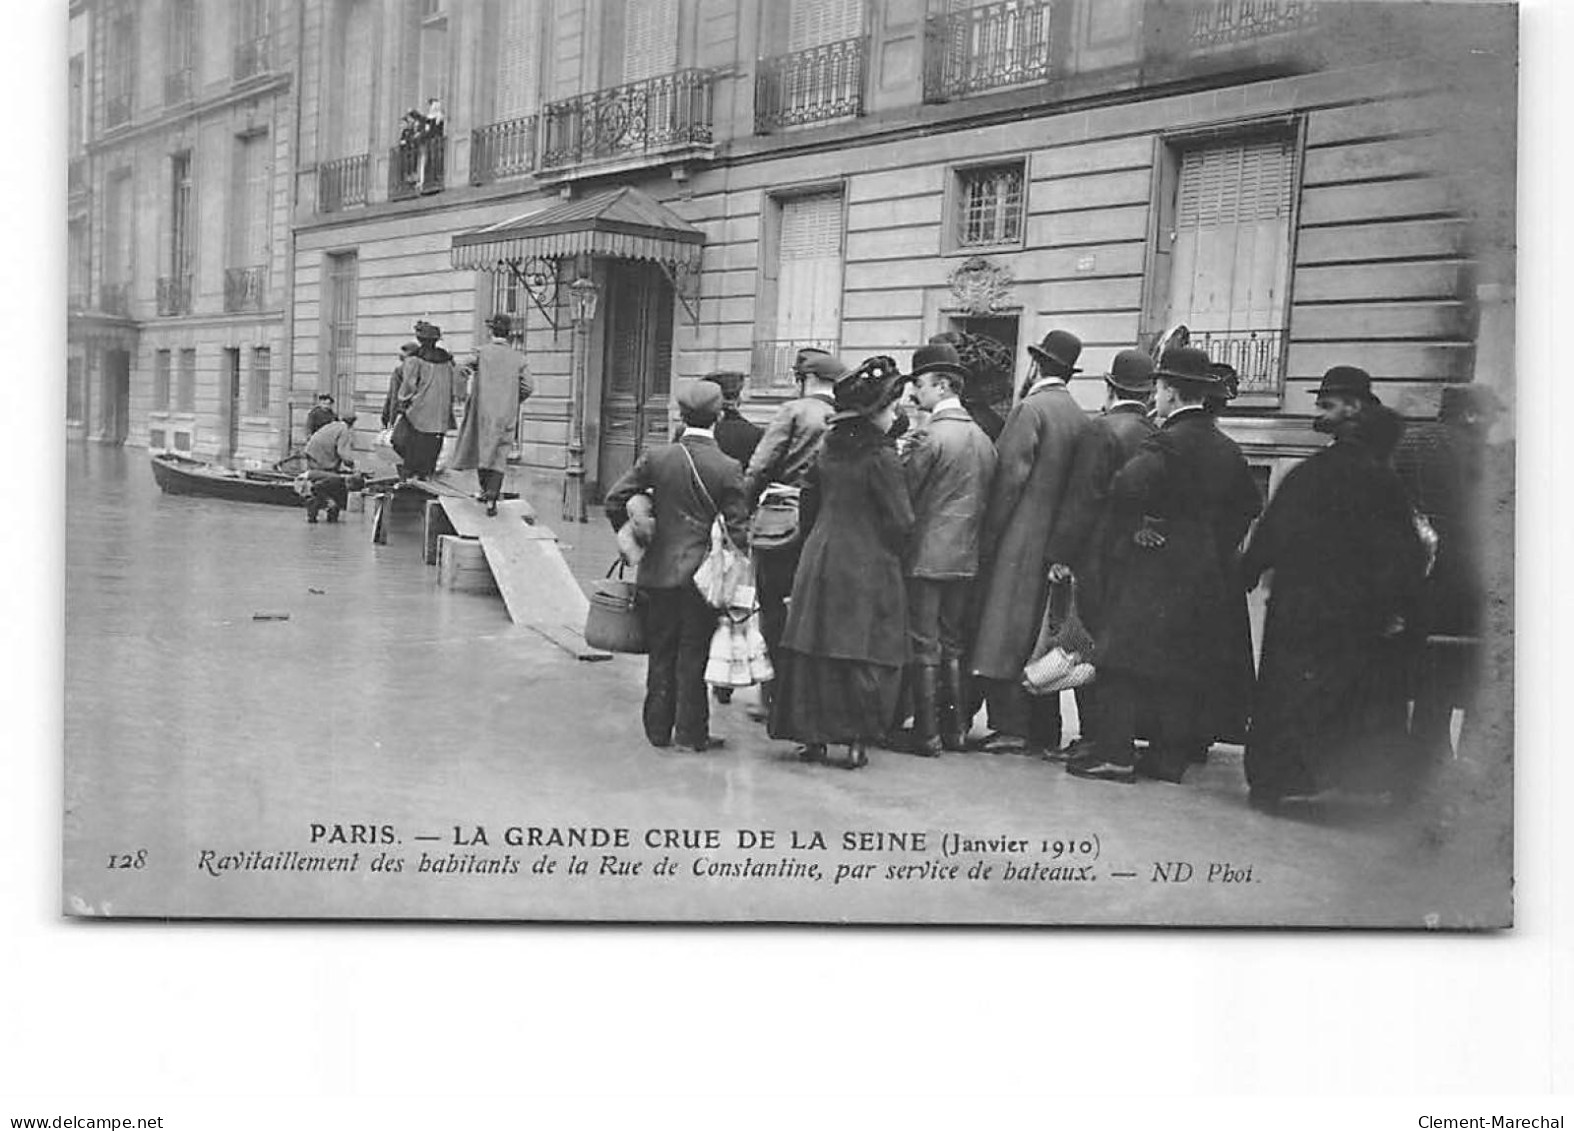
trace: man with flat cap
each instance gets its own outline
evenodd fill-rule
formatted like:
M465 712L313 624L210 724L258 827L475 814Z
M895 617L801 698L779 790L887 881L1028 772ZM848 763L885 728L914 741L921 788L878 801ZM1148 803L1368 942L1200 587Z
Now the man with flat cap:
M744 474L744 492L751 508L768 495L795 504L819 453L835 408L833 390L837 381L849 373L847 366L824 350L806 348L798 352L793 367L801 396L782 405L758 442ZM760 626L773 666L781 660L780 643L785 628L789 598L806 530L799 529L795 538L773 548L755 547L756 594L760 609ZM768 721L773 684L766 682L760 687L761 703L748 714L757 721Z
M920 346L913 354L912 377L917 405L929 415L925 426L911 435L903 453L904 474L915 518L904 565L907 594L908 633L913 661L908 680L913 695L914 725L911 748L916 753L932 757L943 749L960 750L970 723L965 706L969 700L963 679L971 592L978 569L980 535L996 459L995 447L963 406L960 396L969 375L955 349L947 343Z
M1414 622L1425 558L1402 484L1385 459L1392 442L1374 434L1368 422L1387 411L1370 394L1370 377L1353 366L1330 368L1317 392L1316 430L1333 436L1334 442L1293 468L1279 485L1251 541L1243 568L1248 588L1271 570L1262 653L1244 764L1253 804L1265 808L1339 787L1378 793L1400 782L1405 768L1407 627Z
M971 672L984 681L991 731L982 748L995 753L1044 754L1059 748L1061 725L1059 696L1029 697L1020 686L1023 668L1030 657L1048 596L1048 575L1052 566L1064 566L1077 558L1088 526L1077 512L1080 502L1071 491L1073 475L1090 422L1067 388L1081 350L1080 338L1057 329L1029 349L1037 374L1009 415L997 445L997 461L981 536L980 601Z
M534 392L524 354L510 343L511 321L507 314L496 314L486 321L492 338L464 366L471 376L463 423L459 432L451 465L455 470L476 469L482 502L486 505L488 516L495 516L516 431L520 403Z
M417 352L405 358L400 371L400 381L395 403L396 415L402 415L411 430L405 441L399 471L400 477L427 478L435 472L445 433L454 426L453 401L454 362L452 355L438 344L441 337L441 328L424 320L416 323L414 328L418 344Z
M1082 541L1082 552L1071 564L1077 579L1078 607L1085 626L1097 637L1105 604L1110 563L1118 554L1119 544L1135 533L1135 524L1120 521L1109 494L1115 476L1136 454L1142 444L1157 428L1148 416L1154 385L1154 362L1145 351L1132 349L1117 352L1105 377L1106 401L1101 414L1093 419L1078 460L1072 490L1081 503L1076 512L1089 524L1089 533ZM1069 752L1071 765L1093 758L1098 719L1096 681L1075 689L1080 729L1079 740Z
M1107 563L1097 656L1099 709L1093 757L1067 767L1074 775L1130 783L1140 775L1176 783L1214 735L1240 727L1250 689L1252 664L1245 595L1238 566L1239 545L1263 504L1241 449L1220 431L1205 401L1223 390L1204 350L1182 347L1166 350L1155 373L1154 407L1161 423L1114 478L1108 491L1115 522L1131 532L1118 539ZM1139 707L1149 710L1155 729L1140 763L1134 745Z
M748 535L741 466L718 448L712 429L721 412L721 390L709 380L682 381L676 395L684 435L673 443L646 448L606 494L605 511L615 530L628 520L628 503L637 494L649 493L654 505L654 529L635 579L642 595L648 662L642 721L648 741L657 748L673 745L696 753L722 744L708 734L709 710L704 674L717 616L692 581L710 548L710 530L716 514L721 514L735 546L746 547Z

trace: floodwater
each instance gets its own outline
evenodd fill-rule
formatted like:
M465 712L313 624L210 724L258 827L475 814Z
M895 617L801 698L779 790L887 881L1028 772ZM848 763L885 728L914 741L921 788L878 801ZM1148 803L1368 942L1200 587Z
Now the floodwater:
M1405 817L1357 806L1312 820L1265 816L1247 808L1238 752L1222 751L1180 785L1083 782L1044 762L964 752L929 761L879 750L859 774L797 763L743 714L750 692L713 711L712 731L729 739L725 749L701 755L652 750L637 725L643 661L635 656L584 664L510 620L499 598L443 590L421 560L419 518L396 516L387 545L372 545L367 517L350 512L339 525L307 525L301 510L160 495L141 451L73 445L67 459L65 909L81 914L153 916L1118 923L1463 926L1504 921L1509 897L1506 818L1482 768L1462 758L1426 805ZM584 827L627 831L628 848L567 848L509 842ZM582 576L597 568L606 532L582 527L562 535ZM255 866L294 853L354 859L354 871L330 873ZM706 874L753 860L796 872L817 864L821 879ZM1021 840L1030 847L941 850L944 835ZM586 875L566 875L570 856L590 864ZM876 865L836 881L838 866ZM739 842L767 830L774 845ZM887 864L920 866L897 878ZM677 874L654 874L665 857Z

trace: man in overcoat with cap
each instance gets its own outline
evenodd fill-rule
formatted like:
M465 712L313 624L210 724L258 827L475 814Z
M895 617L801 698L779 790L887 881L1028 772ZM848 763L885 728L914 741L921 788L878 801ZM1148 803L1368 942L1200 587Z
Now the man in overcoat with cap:
M400 477L426 478L435 472L445 433L454 426L453 387L455 368L452 355L439 345L442 329L424 320L416 323L414 329L419 345L415 353L405 358L400 371L400 382L395 401L396 414L404 417L412 431L406 441L399 469Z
M776 484L792 493L800 492L819 453L835 409L834 384L849 373L846 364L822 349L808 348L798 351L793 368L801 396L782 405L766 428L744 472L744 492L750 508L757 505L762 495ZM780 643L787 619L787 605L806 532L801 526L793 544L755 551L756 592L760 613L760 628L774 667L781 661ZM749 713L757 721L768 721L773 684L768 682L760 685L761 703Z
M510 342L511 320L507 314L497 314L486 320L491 336L466 365L471 375L464 418L458 435L451 464L455 470L476 469L482 502L486 504L487 514L495 517L517 426L520 403L534 392L524 353Z
M1403 784L1407 763L1407 628L1414 620L1424 568L1423 552L1402 484L1386 460L1387 443L1374 436L1369 422L1388 412L1371 393L1368 374L1350 365L1331 368L1317 391L1316 430L1333 436L1334 442L1293 468L1280 484L1252 538L1243 569L1248 588L1272 571L1262 652L1244 765L1254 805L1270 809L1289 798L1306 798L1336 786L1375 793Z
M1146 352L1134 348L1117 352L1105 377L1106 401L1101 414L1093 420L1084 443L1085 452L1078 457L1072 491L1079 502L1078 511L1091 530L1082 543L1082 552L1070 563L1077 579L1078 609L1085 625L1096 637L1107 600L1110 561L1117 556L1118 544L1134 534L1135 524L1121 519L1111 502L1110 489L1115 476L1136 454L1143 442L1157 430L1148 415L1154 384L1154 362ZM1092 758L1098 719L1096 682L1075 689L1081 735L1070 753L1071 762Z
M628 520L628 502L637 494L650 493L654 504L654 531L635 578L642 595L648 662L642 720L647 740L655 747L673 746L697 752L722 744L709 735L709 710L704 674L717 616L692 581L710 548L710 530L716 514L721 514L735 547L747 546L747 509L744 499L741 466L718 448L712 429L721 412L721 390L709 380L683 381L676 394L684 431L678 442L646 448L633 465L606 493L605 510L615 529Z
M1088 530L1070 486L1090 421L1068 390L1066 380L1078 371L1081 341L1068 331L1054 330L1029 350L1038 373L1010 414L997 445L997 462L981 537L980 601L971 673L985 681L991 734L982 747L993 752L1042 755L1059 747L1061 724L1058 696L1028 697L1019 684L1036 638L1048 593L1049 568L1074 561Z
M1205 401L1223 390L1204 350L1184 347L1166 350L1155 373L1154 408L1162 423L1115 476L1108 491L1117 521L1132 528L1109 559L1096 658L1099 714L1093 758L1068 767L1076 775L1127 783L1141 775L1176 782L1213 736L1241 726L1253 673L1245 596L1238 565L1240 544L1263 502L1240 448L1220 431ZM1155 728L1141 762L1134 747L1139 707L1149 709Z
M961 750L970 720L963 717L968 699L963 680L969 608L979 561L979 542L996 459L995 447L959 399L969 375L952 345L941 343L922 346L913 353L912 378L917 405L929 415L925 426L908 437L902 461L915 520L904 564L907 593L908 633L914 659L909 675L914 711L913 752L935 756L942 749Z

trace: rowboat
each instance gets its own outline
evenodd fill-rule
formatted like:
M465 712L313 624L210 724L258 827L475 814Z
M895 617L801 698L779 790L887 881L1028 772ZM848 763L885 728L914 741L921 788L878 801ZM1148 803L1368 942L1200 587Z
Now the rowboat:
M233 470L174 453L158 453L151 456L152 473L158 485L165 494L200 496L235 501L299 507L306 501L294 489L295 474L277 467L258 470Z

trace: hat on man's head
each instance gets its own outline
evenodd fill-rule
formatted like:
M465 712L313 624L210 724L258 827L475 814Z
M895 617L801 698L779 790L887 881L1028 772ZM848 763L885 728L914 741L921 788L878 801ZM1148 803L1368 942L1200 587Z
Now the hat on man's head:
M829 351L816 347L804 347L797 351L792 367L795 372L802 368L809 359L818 356L830 356Z
M736 371L718 371L707 375L704 380L714 383L721 388L724 397L728 399L737 399L741 394L747 377L744 373Z
M424 320L415 322L413 329L418 339L427 340L436 340L441 338L442 334L440 327Z
M1048 375L1065 376L1082 371L1075 364L1081 354L1082 341L1075 335L1063 330L1054 330L1047 333L1039 345L1028 345L1027 351Z
M1367 371L1356 366L1336 365L1326 370L1319 388L1311 393L1316 398L1331 395L1354 397L1371 404L1381 404L1380 400L1371 391L1371 377Z
M489 317L486 321L486 326L493 332L495 336L506 337L511 334L513 325L511 317L505 313L497 313Z
M827 419L830 424L862 416L871 416L896 399L906 378L900 372L894 360L888 356L880 355L866 359L856 370L839 380L834 389L835 412Z
M334 397L329 393L324 392L317 395L317 400L320 402L325 402L330 404L334 403Z
M1172 347L1164 352L1153 374L1155 381L1163 380L1167 383L1188 386L1195 390L1212 394L1222 390L1223 385L1206 351L1192 347Z
M406 356L413 355L419 351L420 347L419 342L406 342L401 345L399 349L400 353Z
M799 364L795 364L795 370L801 378L811 377L835 383L849 374L848 366L839 359L827 353L813 351Z
M676 398L680 411L695 413L715 415L719 414L722 408L722 389L711 380L703 380L689 379L679 383L676 392Z
M915 378L921 374L932 372L948 374L957 377L959 381L965 381L969 375L968 369L962 364L960 355L953 345L945 342L931 343L919 347L913 352L911 376Z
M1119 392L1133 396L1145 398L1152 393L1154 382L1154 363L1146 352L1135 349L1127 349L1116 354L1107 373L1104 378L1107 384Z
M1474 384L1453 384L1444 386L1441 391L1441 399L1438 417L1440 421L1452 421L1461 419L1467 414L1473 414L1479 417L1498 417L1504 410L1503 401L1490 386Z
M1227 363L1214 361L1211 365L1214 374L1220 382L1220 388L1216 395L1220 399L1227 401L1236 397L1239 392L1239 375L1235 367Z

